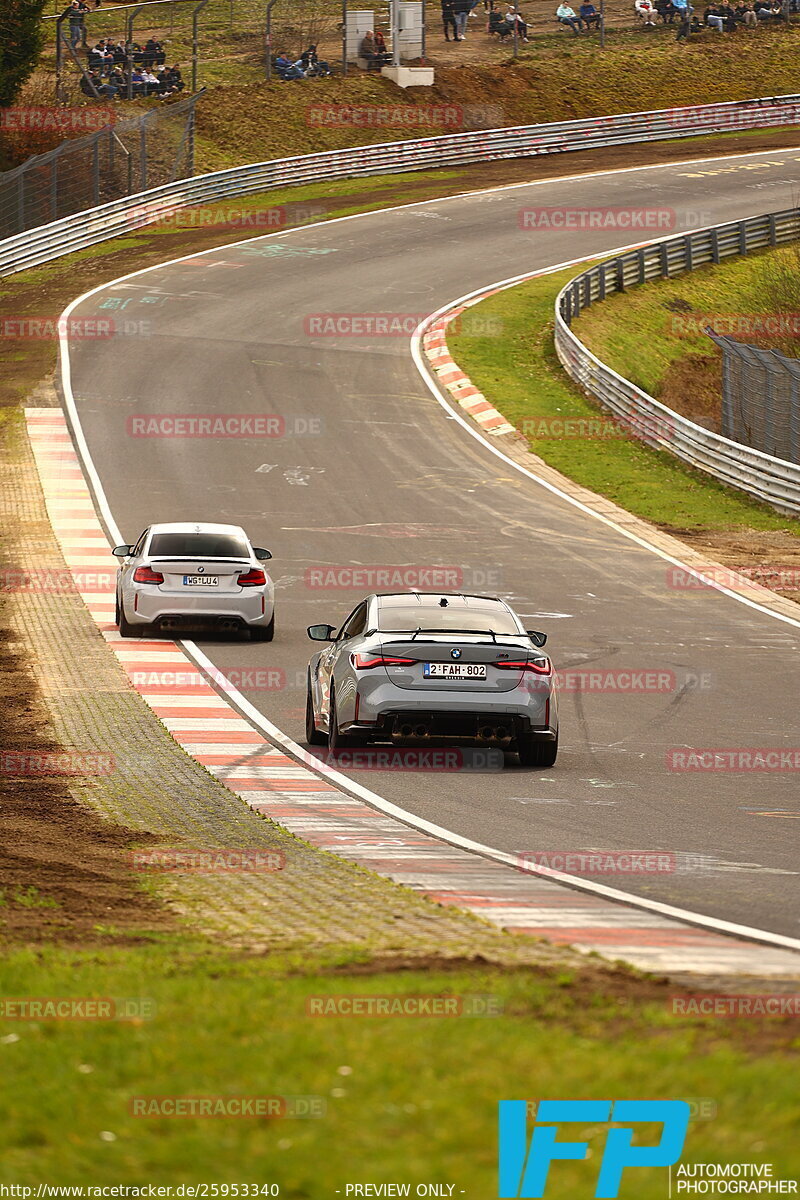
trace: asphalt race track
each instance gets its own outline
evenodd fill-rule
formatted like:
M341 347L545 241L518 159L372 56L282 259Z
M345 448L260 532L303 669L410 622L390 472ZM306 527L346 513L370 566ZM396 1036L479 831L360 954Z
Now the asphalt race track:
M604 209L610 206L674 210L677 230L777 210L797 202L800 150L524 185L294 230L148 271L89 296L73 313L78 317L113 315L136 332L107 339L77 339L71 344L72 384L85 436L116 522L130 542L154 520L216 520L240 523L275 555L277 634L274 644L196 639L222 672L280 668L286 686L242 691L284 731L302 743L309 622L339 622L372 587L314 587L315 567L448 567L459 572L464 591L500 591L532 627L545 630L557 668L674 672L677 686L665 694L564 693L561 700L562 745L557 767L545 772L510 766L501 774L354 771L351 776L409 812L512 855L539 850L662 850L678 854L675 873L603 880L608 885L769 931L800 936L797 838L800 788L797 773L692 773L667 771L665 757L670 747L785 748L800 745L800 625L796 628L712 590L682 591L671 586L665 561L535 484L488 452L436 403L411 360L408 337L312 336L314 314L426 314L470 291L508 277L644 239L621 230L526 232L519 227L519 210L536 206ZM151 414L236 414L281 413L292 435L265 439L132 437L130 419Z

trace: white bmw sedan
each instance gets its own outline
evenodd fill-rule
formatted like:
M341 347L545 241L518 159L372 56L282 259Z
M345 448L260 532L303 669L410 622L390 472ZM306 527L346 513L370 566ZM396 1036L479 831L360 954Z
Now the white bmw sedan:
M116 621L121 637L143 636L151 630L170 631L207 630L221 632L249 631L253 640L272 641L274 634L274 584L262 565L273 556L268 550L252 546L243 528L225 524L159 523L146 528L135 545L118 545L112 552L120 560L116 588Z

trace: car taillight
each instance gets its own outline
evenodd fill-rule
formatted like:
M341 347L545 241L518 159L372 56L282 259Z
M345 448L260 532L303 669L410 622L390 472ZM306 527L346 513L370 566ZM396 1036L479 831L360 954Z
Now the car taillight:
M496 668L509 670L526 671L531 671L543 675L550 675L552 668L550 660L544 656L538 659L519 661L498 661L493 664Z
M139 567L134 572L133 577L133 581L138 583L153 584L161 584L165 581L162 573L153 570L149 567Z
M266 584L266 577L264 571L254 568L249 571L238 576L238 584L241 586L260 586Z
M359 670L364 670L373 668L378 666L401 665L411 665L419 661L412 658L397 657L377 655L365 655L358 653L352 653L350 656L350 662L354 669Z

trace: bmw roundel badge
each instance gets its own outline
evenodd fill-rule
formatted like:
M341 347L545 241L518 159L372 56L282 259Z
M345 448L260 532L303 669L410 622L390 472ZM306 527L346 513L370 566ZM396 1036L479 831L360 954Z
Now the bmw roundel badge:
M459 659L462 653L461 649L457 648L451 649L451 658L455 659Z

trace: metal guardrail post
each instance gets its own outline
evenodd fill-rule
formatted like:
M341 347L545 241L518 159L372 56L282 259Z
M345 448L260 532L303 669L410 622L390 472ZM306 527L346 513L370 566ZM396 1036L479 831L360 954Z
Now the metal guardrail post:
M265 16L265 75L267 82L271 81L272 73L272 45L271 20L272 10L277 0L268 0Z
M147 131L146 124L148 114L143 114L140 119L139 126L139 149L140 171L140 186L138 190L145 191L147 188L147 174L148 170L147 159Z
M63 62L63 47L62 43L63 29L63 23L67 16L67 9L56 19L56 99L60 101L64 100L62 84Z
M99 142L102 135L99 131L95 136L92 153L92 170L93 192L93 202L96 207L100 204L100 175L99 152Z
M137 16L145 4L138 4L128 16L126 20L126 47L128 59L127 97L130 101L133 97L133 82L132 78L134 66L133 49L133 37L134 23Z
M342 72L343 76L347 75L348 64L347 57L347 26L348 0L342 0Z
M197 92L198 39L198 19L200 11L206 6L209 0L200 0L192 12L192 92Z

